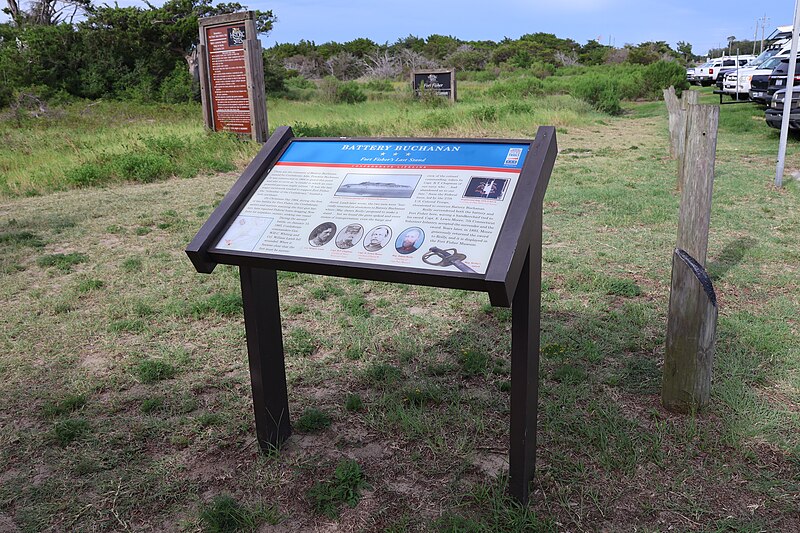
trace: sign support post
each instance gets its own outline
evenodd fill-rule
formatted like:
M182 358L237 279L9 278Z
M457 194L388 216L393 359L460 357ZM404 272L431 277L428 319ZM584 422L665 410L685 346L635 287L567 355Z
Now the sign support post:
M278 447L291 435L282 333L277 278L277 271L254 267L240 266L240 273L249 365L253 397L257 438L259 446L265 453Z

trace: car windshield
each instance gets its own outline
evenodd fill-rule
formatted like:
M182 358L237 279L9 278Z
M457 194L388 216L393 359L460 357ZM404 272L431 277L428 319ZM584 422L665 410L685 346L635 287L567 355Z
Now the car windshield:
M773 69L781 63L782 58L781 58L774 57L769 59L761 65L760 66L761 69Z
M760 66L781 50L778 48L769 49L764 51L757 57L750 62L747 66Z

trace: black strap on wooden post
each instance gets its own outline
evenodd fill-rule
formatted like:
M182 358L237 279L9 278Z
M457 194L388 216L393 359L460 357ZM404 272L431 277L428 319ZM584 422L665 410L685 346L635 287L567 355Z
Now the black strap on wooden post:
M276 271L261 268L241 266L240 271L249 364L254 406L257 440L262 451L268 452L280 446L291 434L279 303L277 276Z
M673 264L662 386L662 404L670 411L686 413L702 409L709 403L710 397L718 311L716 297L710 278L702 265L682 249L674 249Z

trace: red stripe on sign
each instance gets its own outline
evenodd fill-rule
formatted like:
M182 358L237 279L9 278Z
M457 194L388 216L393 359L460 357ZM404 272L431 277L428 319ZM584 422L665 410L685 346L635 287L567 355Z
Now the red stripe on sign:
M348 164L326 163L285 162L278 162L275 166L304 166L317 167L340 168L378 168L401 169L440 169L469 170L499 172L515 173L519 174L522 169L515 169L491 167L469 166L426 165L400 165L378 164Z

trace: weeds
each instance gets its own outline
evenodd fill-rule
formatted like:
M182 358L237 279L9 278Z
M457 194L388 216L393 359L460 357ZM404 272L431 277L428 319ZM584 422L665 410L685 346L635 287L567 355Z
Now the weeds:
M58 401L47 401L42 407L42 415L49 418L53 418L68 414L83 408L87 401L87 398L85 394L78 394L74 395L69 395Z
M89 422L83 418L72 418L62 421L56 422L52 431L52 439L59 445L64 447L75 441L85 438L92 431Z
M316 408L307 408L300 416L294 425L297 430L304 432L315 432L327 428L331 425L332 421L328 414Z
M337 465L332 479L315 483L308 492L307 496L315 512L331 519L337 519L340 513L340 507L345 504L354 507L361 498L361 491L366 485L361 468L358 463L352 460L342 460Z
M260 506L252 509L241 504L230 495L224 494L217 496L202 508L199 517L204 533L229 533L254 531L260 524L265 523L274 525L280 523L281 517L275 507Z
M176 375L177 371L175 367L169 363L161 360L145 359L138 363L134 370L135 374L142 383L148 384L172 378Z
M37 265L44 268L52 267L64 273L71 272L74 266L88 261L88 256L82 253L74 252L73 253L63 254L62 253L47 255L41 257L37 259Z

